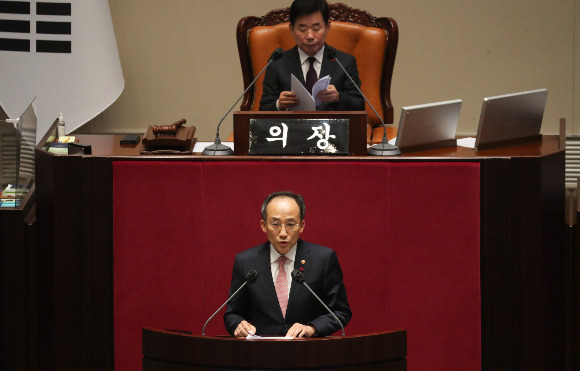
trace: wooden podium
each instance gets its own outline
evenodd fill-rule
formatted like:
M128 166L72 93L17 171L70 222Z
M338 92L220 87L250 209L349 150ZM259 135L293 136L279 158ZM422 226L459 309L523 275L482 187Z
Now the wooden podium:
M142 330L143 371L193 370L288 369L345 370L406 370L407 336L406 330L393 331L353 336L282 340L247 340L239 338L189 335L175 332L146 328ZM287 355L282 362L280 359L282 355Z

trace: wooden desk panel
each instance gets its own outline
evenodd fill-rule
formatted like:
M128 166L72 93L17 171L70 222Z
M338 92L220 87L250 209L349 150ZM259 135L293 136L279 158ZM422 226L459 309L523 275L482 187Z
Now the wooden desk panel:
M337 163L364 164L449 163L474 162L480 164L480 218L481 346L480 353L482 370L494 370L505 365L518 369L563 369L563 295L560 289L562 278L558 271L562 264L564 212L564 156L557 137L544 136L541 143L528 143L506 148L478 151L462 148L447 148L412 153L393 158L354 157L229 157L216 158L195 154L188 156L138 156L139 148L121 148L118 142L121 136L79 136L81 142L93 145L93 156L56 156L37 150L37 213L39 217L39 236L43 236L38 285L42 291L43 318L39 339L42 344L54 344L54 348L42 349L39 361L58 369L69 367L96 370L112 369L115 362L113 348L113 225L113 164L118 161L195 162L218 165L226 161L236 163L271 163L281 170L289 161L324 167ZM369 194L365 194L366 204L382 201L392 191L378 183ZM54 200L67 198L74 207L62 209ZM409 368L413 369L413 362L420 354L409 351ZM369 219L375 216L375 209L366 209ZM205 311L216 310L207 305ZM420 219L420 207L415 215Z
M290 355L282 362L288 369L344 370L363 370L402 371L407 369L405 361L407 333L403 330L353 336L284 340L272 340L264 339L248 341L237 338L188 335L167 331L146 328L142 330L143 346L143 369L148 371L169 370L228 370L251 369L270 370L280 367L280 354Z
M34 207L35 193L34 183L18 208L0 208L0 342L2 346L0 350L0 368L14 370L26 370L35 368L36 351L32 346L35 335L36 316L35 267L35 258L36 248L34 239L35 233L35 211Z

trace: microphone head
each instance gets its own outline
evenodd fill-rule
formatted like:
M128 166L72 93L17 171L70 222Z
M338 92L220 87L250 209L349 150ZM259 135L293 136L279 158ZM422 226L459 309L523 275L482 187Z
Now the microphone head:
M277 60L281 58L283 54L284 50L280 47L279 47L271 54L270 59L273 60Z
M325 45L325 49L324 53L327 57L328 58L333 61L336 57L336 50L334 47L327 45Z
M258 277L258 273L256 269L252 269L252 270L248 272L246 276L246 280L249 282L254 282L257 278Z
M303 282L304 284L305 280L302 272L296 269L291 272L291 274L292 278L297 281L297 282L302 284Z

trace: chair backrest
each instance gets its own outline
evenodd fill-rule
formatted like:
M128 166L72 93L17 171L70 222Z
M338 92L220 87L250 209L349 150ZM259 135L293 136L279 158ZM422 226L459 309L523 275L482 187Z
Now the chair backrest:
M398 40L398 28L394 19L385 17L378 18L363 10L353 8L341 3L329 4L330 10L331 29L327 37L327 43L356 57L360 78L362 82L361 89L371 103L387 124L393 123L393 108L390 96L390 88ZM245 17L240 20L237 27L237 41L245 88L246 88L266 64L272 52L278 47L288 50L296 44L289 30L289 8L274 10L261 17ZM262 92L263 74L252 88L247 92L241 106L242 111L258 110ZM371 128L376 128L381 122L367 104L366 108L369 120L369 138ZM372 137L382 137L382 128L377 128L377 134Z

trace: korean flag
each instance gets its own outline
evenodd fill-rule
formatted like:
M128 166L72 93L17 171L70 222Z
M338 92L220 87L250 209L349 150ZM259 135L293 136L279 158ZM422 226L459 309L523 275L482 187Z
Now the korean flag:
M34 105L38 118L37 139L41 138L62 111L65 117L67 134L71 132L99 114L117 99L123 90L124 82L108 1L104 0L91 0L11 1L0 0L0 103L10 118L18 117L36 97Z

